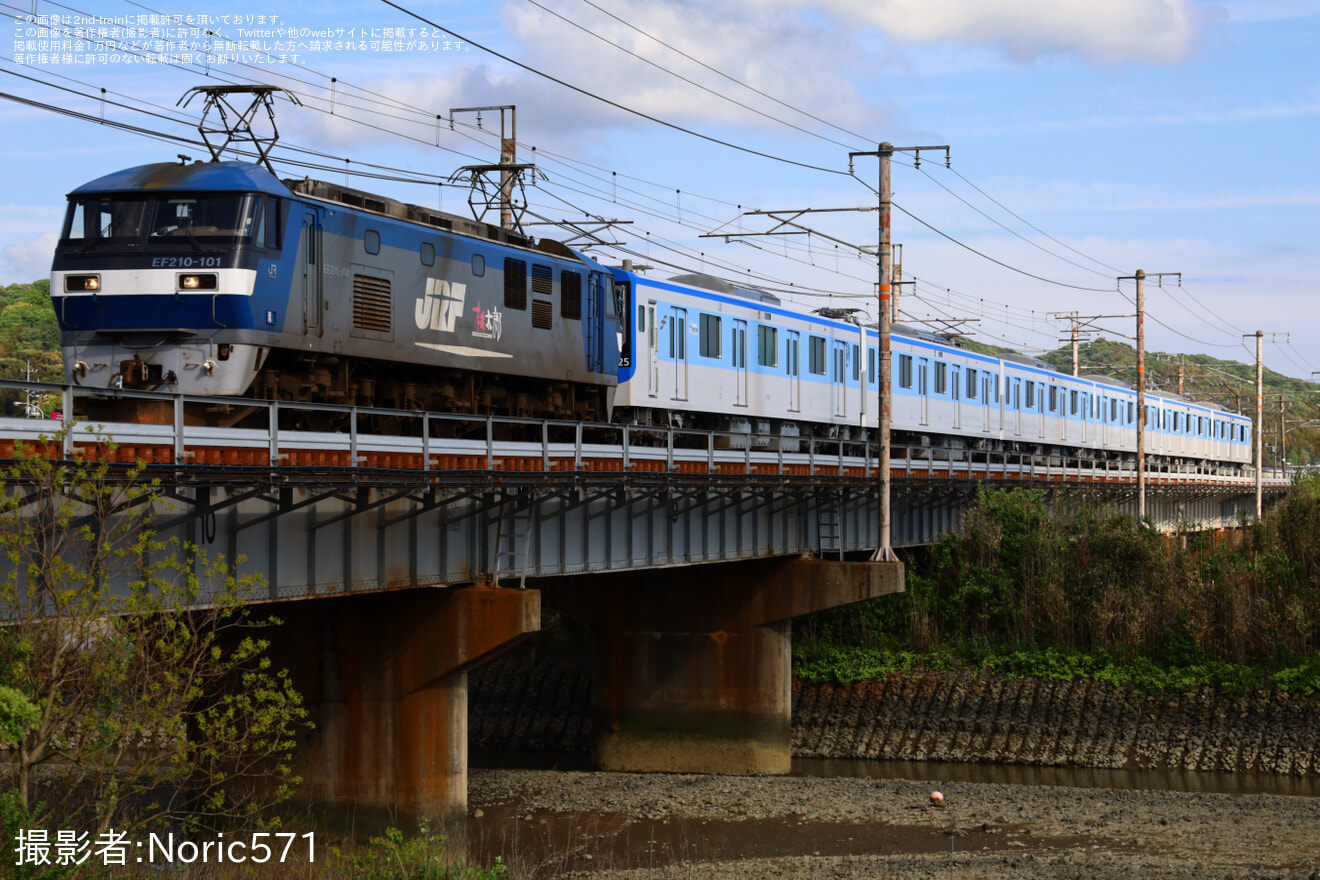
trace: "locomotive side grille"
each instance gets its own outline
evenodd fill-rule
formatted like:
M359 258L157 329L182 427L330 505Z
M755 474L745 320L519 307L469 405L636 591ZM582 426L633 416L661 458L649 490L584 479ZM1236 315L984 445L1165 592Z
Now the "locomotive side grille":
M576 320L581 320L581 275L575 272L563 271L561 275L561 318Z
M356 328L387 333L391 332L391 287L389 279L385 279L355 274L353 280L353 323Z
M532 269L532 290L533 294L547 296L551 296L553 292L553 279L551 267L545 265L533 264Z
M543 300L532 300L532 327L539 329L552 329L553 317L553 305L551 301Z
M527 296L526 265L525 261L508 258L504 260L504 304L507 309L526 310L527 306Z

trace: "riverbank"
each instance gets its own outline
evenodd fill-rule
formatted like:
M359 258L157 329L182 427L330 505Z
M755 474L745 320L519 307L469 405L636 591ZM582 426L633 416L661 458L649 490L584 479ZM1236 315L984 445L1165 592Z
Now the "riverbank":
M591 878L595 880L677 880L681 878L896 878L1086 878L1101 880L1147 876L1175 878L1320 878L1320 799L1268 795L1239 795L1030 786L922 780L593 773L542 771L473 770L469 782L469 837L477 857L489 862L497 854L529 876ZM942 791L943 807L931 805L930 791Z

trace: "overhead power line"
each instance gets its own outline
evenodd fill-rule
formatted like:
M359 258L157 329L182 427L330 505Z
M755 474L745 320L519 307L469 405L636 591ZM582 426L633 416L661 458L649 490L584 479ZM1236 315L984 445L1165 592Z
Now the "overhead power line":
M622 104L561 79L510 57L480 43L469 39L417 13L389 0L380 0L385 4L433 28L519 68L596 101L687 135L737 151L793 166L835 175L848 176L847 172L789 159L737 144L687 128Z

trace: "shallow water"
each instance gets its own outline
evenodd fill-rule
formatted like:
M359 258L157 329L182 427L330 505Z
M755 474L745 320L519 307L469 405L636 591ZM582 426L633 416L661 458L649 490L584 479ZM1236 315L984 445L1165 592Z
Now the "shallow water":
M1194 771L1165 769L1129 770L1005 764L861 759L793 758L791 776L922 780L934 782L967 782L1046 786L1233 794L1266 794L1320 797L1320 777L1303 777L1277 774ZM583 753L517 752L472 752L469 763L472 768L583 771L594 770L589 755Z
M1310 797L1320 796L1320 778L1273 774L1194 771L1165 769L1131 770L1002 764L861 759L793 758L791 775L803 776L925 780L936 782L971 782L1118 789L1180 791L1200 793L1292 795Z

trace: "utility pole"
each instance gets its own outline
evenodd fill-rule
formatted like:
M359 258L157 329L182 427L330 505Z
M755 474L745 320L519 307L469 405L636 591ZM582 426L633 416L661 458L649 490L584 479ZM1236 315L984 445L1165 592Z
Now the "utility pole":
M1098 320L1134 317L1130 314L1122 315L1109 315L1079 316L1076 311L1069 312L1049 312L1046 316L1067 319L1070 323L1070 338L1072 349L1072 360L1073 370L1072 374L1074 378L1079 377L1079 350L1080 334L1084 332L1093 332L1087 329L1089 325ZM1070 340L1059 340L1065 342Z
M451 130L454 126L454 114L459 113L477 113L477 127L482 128L482 112L498 111L500 115L500 161L496 167L499 171L499 185L498 190L500 206L501 228L508 230L515 230L515 224L512 199L515 176L523 170L516 165L516 105L496 105L490 106L459 108L451 108L449 121ZM507 138L505 132L505 111L509 111L509 132ZM471 166L470 170L495 170L488 166Z
M902 244L892 244L894 254L893 261L893 281L891 322L897 322L900 310L899 301L901 292L902 280Z
M1179 396L1183 396L1184 392L1185 362L1185 355L1180 355L1180 361L1177 368L1178 382L1178 392Z
M1255 481L1255 501L1256 523L1262 519L1263 500L1262 478L1263 462L1263 337L1267 334L1259 329L1253 334L1244 334L1243 338L1254 335L1256 342L1256 391L1254 459L1256 476ZM1285 341L1289 341L1291 334L1281 333L1270 333L1272 343L1280 335L1285 336Z
M891 309L892 259L890 235L892 198L891 179L891 159L895 152L914 152L915 164L919 168L921 150L944 150L946 166L949 166L949 146L897 147L883 141L876 151L849 153L850 164L858 156L876 156L879 160L879 274L878 295L880 359L878 446L879 450L879 491L878 546L871 561L882 562L896 561L890 542L891 439L890 434L891 408Z
M1136 280L1136 290L1137 404L1137 454L1138 488L1138 521L1144 520L1146 507L1145 436L1146 430L1145 375L1144 318L1144 284L1147 274L1139 268L1135 275L1118 280ZM1151 273L1161 281L1165 275L1176 275L1181 280L1181 273Z

